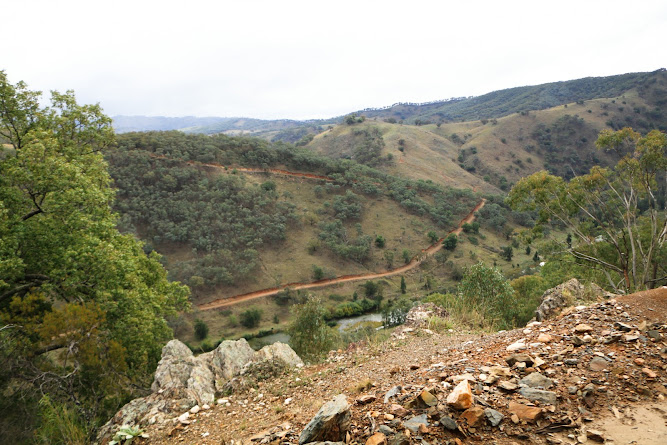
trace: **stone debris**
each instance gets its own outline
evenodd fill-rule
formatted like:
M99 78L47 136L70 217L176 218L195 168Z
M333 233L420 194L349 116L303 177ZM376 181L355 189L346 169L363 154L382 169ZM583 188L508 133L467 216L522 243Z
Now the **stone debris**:
M304 429L299 438L299 445L317 441L340 441L345 439L345 436L350 426L350 407L345 396L341 394L337 396L331 401L324 404L313 418Z
M454 389L449 395L446 400L447 404L455 409L462 410L468 409L472 405L473 401L473 396L468 380L462 380Z

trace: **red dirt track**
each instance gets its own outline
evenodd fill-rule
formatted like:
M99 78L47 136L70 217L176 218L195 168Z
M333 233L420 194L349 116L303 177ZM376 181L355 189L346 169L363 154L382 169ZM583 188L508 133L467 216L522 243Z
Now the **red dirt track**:
M426 258L433 255L443 247L442 242L445 238L442 238L435 243L422 251L407 264L398 268L390 270L384 272L341 276L333 279L326 279L308 283L290 283L276 287L256 291L225 298L218 299L198 306L199 310L208 310L221 308L233 305L241 302L263 297L271 296L276 294L287 288L294 290L318 288L324 287L340 283L375 279L403 273L415 268ZM463 224L472 222L475 218L474 214L484 206L486 200L482 199L468 215L460 221L456 229L449 232L459 235L462 230ZM302 174L290 173L294 176Z

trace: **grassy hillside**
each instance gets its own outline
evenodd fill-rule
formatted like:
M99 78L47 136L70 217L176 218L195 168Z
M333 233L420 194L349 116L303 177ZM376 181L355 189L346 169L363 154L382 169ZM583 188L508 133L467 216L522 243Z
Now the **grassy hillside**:
M519 112L498 118L424 125L410 125L386 122L375 118L351 125L341 124L315 137L306 147L331 157L356 159L365 162L357 156L366 132L382 135L381 150L374 165L386 172L416 179L429 179L439 184L490 193L506 190L520 178L543 169L567 178L587 172L593 165L611 165L616 163L622 154L600 151L595 148L595 140L602 129L619 129L628 125L644 133L656 128L667 129L667 117L661 104L667 103L667 73L657 72L638 87L631 89L618 96L588 100L581 99L544 110Z
M421 121L439 122L498 118L514 113L551 108L580 100L587 100L619 96L629 90L637 88L650 89L655 82L665 82L665 69L649 73L632 73L603 77L592 77L568 81L556 82L533 86L516 87L489 93L478 97L453 99L445 102L437 102L425 104L399 104L383 109L368 109L358 112L371 118L403 120L406 124ZM650 105L660 106L665 97L663 96Z

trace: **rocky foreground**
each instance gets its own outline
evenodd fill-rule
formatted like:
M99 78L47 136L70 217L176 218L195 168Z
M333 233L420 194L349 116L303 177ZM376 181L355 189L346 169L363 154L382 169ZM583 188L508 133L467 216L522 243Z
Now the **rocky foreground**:
M295 368L278 377L259 376L251 383L227 388L232 394L145 427L149 438L140 443L159 444L301 444L327 441L354 444L460 444L465 443L530 444L624 443L667 444L667 343L667 288L607 300L593 305L567 308L554 318L531 323L523 329L487 335L437 334L415 323L390 341L332 353L325 364Z

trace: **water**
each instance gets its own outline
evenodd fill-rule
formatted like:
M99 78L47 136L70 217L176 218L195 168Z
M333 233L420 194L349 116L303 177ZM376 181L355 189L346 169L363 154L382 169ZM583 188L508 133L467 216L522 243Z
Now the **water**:
M337 320L337 325L339 332L342 332L348 328L358 323L365 322L381 322L383 319L382 314L378 313L369 313L363 315L345 318ZM281 332L258 338L254 338L248 341L251 347L256 350L260 349L264 346L272 344L277 342L288 343L290 339L290 335L285 332Z

